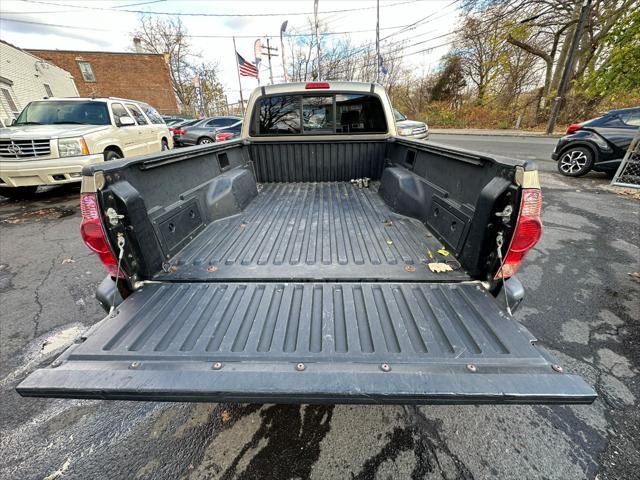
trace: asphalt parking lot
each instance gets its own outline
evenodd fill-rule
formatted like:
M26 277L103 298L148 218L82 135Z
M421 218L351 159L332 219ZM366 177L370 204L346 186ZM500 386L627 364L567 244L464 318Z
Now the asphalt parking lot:
M555 174L555 164L546 160L556 140L434 135L431 140L503 155L525 156L539 160L544 197L544 238L529 255L519 277L527 289L526 303L515 316L559 358L566 370L580 374L598 391L599 399L591 406L309 406L141 403L104 401L28 399L17 396L13 387L32 370L47 363L104 314L92 296L105 271L79 238L78 187L52 188L39 193L34 200L15 202L0 198L0 445L2 456L0 478L48 479L103 478L260 479L264 478L373 479L404 478L459 479L511 478L518 479L633 479L640 470L640 284L628 274L640 271L640 200L605 189L608 179L596 173L574 180Z

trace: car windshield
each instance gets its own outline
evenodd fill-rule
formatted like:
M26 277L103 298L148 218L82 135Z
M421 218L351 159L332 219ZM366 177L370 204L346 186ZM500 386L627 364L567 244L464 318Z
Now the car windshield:
M36 124L41 125L70 124L107 125L111 124L106 102L84 101L36 101L27 105L17 119L15 125L25 125Z
M394 109L394 117L396 121L403 121L407 119L408 118L398 111Z

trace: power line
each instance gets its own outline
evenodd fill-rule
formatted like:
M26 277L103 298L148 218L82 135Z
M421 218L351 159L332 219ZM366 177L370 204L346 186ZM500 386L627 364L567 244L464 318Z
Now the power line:
M432 17L439 12L434 12L403 28L399 31L386 36L379 41L382 41L391 37L405 32L410 30L414 28L423 22L424 22ZM454 0L442 9L445 10L456 3L461 0ZM440 16L436 18L441 18ZM435 18L431 20L432 22Z
M94 31L117 32L125 32L124 30L108 29L103 29L92 27L83 27L53 23L16 19L12 18L0 17L0 21L14 22L17 23L56 27L61 28ZM279 36L275 35L252 34L238 35L232 35L184 34L183 37L194 38L234 38L247 38L265 37L275 38ZM365 30L342 31L336 32L326 32L320 35L343 35L357 33L363 33L374 32L376 29L367 29ZM312 36L313 32L303 32L299 33L286 33L286 37L303 37ZM399 28L403 26L392 26L379 29L384 30ZM18 14L27 12L4 12L4 14Z
M81 9L127 13L156 15L175 16L208 17L265 17L313 15L313 12L292 12L270 13L258 13L250 14L228 13L188 12L170 12L143 10L134 10L92 6L57 3L41 0L19 0L27 3L49 5ZM373 9L377 7L373 6L371 7L366 7L326 11L318 13L326 14L359 11ZM428 0L404 0L392 4L384 5L380 8L385 8Z

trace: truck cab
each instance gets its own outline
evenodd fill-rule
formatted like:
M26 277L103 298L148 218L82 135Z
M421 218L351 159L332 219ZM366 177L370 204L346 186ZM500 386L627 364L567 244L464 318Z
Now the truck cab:
M86 166L116 159L159 152L173 147L172 136L158 112L149 105L131 100L111 98L48 98L29 103L10 127L0 129L0 196L19 197L33 193L39 185L53 185L80 181L82 168Z
M86 166L83 170L81 234L87 246L97 254L109 273L97 295L109 313L54 363L31 374L16 389L24 396L149 400L314 403L591 403L597 395L579 376L565 370L511 314L524 296L515 274L540 237L542 196L535 165L397 136L391 104L381 85L350 82L309 82L260 87L252 93L239 139Z

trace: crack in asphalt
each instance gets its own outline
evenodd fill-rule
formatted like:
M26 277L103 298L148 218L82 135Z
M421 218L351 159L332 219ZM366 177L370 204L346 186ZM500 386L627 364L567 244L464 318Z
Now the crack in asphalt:
M34 325L32 338L36 338L38 334L40 320L44 307L40 299L40 290L46 283L53 272L53 271L59 262L60 255L64 254L64 248L59 240L52 242L59 247L62 252L52 259L50 267L40 282L35 288L34 293L34 301L38 308L34 315L32 320ZM44 242L46 239L46 231L42 230L42 238Z

